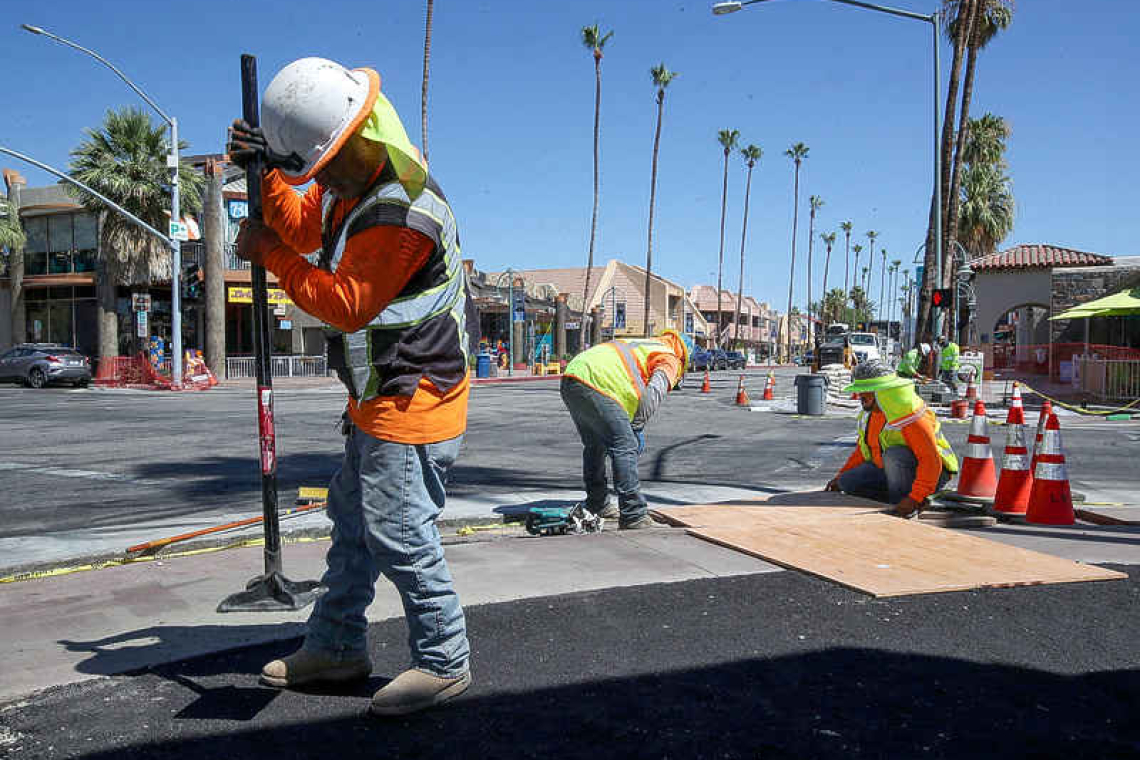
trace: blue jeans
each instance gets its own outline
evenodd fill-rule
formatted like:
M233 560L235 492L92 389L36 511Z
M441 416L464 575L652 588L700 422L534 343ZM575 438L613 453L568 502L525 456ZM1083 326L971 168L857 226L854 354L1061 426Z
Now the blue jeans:
M329 486L328 513L333 522L332 541L326 557L327 569L321 582L329 589L316 603L309 620L304 648L341 660L367 656L365 609L374 599L376 582L381 573L394 584L403 604L408 628L413 667L446 677L464 673L468 669L469 648L463 611L455 592L435 522L445 504L445 475L459 453L462 436L439 443L412 445L379 440L353 427L346 438L344 461Z
M565 376L561 381L561 396L573 420L583 444L583 476L587 493L586 508L596 512L604 507L608 493L605 464L607 455L611 462L620 513L619 525L625 525L637 520L647 514L647 504L641 493L638 472L638 441L632 428L629 415L617 402L584 384Z
M912 490L917 468L917 460L913 453L904 446L892 446L884 451L882 456L884 467L879 469L873 462L867 461L841 474L837 480L841 492L895 505ZM941 489L950 478L950 474L943 470L939 478L937 489Z

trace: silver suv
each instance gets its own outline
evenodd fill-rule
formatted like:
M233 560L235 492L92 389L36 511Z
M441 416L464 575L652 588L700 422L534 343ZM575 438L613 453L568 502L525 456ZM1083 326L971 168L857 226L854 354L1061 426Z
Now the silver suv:
M51 382L69 382L78 387L86 387L92 379L90 363L87 357L75 349L57 344L19 344L0 355L0 381L20 382L33 388L41 388Z

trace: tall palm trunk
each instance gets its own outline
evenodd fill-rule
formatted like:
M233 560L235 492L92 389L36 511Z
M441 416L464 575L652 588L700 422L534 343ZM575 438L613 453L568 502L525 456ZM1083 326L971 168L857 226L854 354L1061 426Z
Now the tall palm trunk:
M850 258L850 229L845 230L845 257L844 280L844 312L846 309L846 304L849 297L849 280Z
M870 310L867 318L873 320L874 314L873 302L871 300L871 278L873 274L874 252L874 239L873 236L870 240L867 271L864 275L864 289Z
M428 157L428 107L427 103L428 93L429 69L431 42L433 11L434 0L427 0L422 82L421 103L421 122L422 154L426 164Z
M807 312L808 342L814 344L813 338L814 330L812 319L813 312L812 295L813 246L814 230L814 221L816 209L815 205L811 204L809 219L809 244L807 256Z
M827 242L826 247L825 263L823 275L823 287L821 293L821 307L825 307L828 293L827 284L832 244ZM823 317L826 325L826 313L825 308L821 308L821 314Z
M11 301L10 307L11 321L11 337L13 344L27 341L26 326L26 313L23 282L25 271L25 246L15 246L9 252L9 282ZM21 198L22 177L20 181L12 181L9 186L9 212L18 222ZM9 179L9 175L5 172L5 179Z
M596 77L595 100L595 111L593 133L593 203L587 265L583 293L581 335L588 335L588 301L594 256L599 200L599 145L600 99L601 82L600 63L602 58L600 50L595 50L594 56Z
M946 217L946 204L949 196L951 154L958 88L966 39L966 23L960 23L954 39L954 49L947 90L941 138L941 175L938 179L942 188L943 221ZM918 319L918 335L928 338L932 327L930 299L932 289L939 286L934 280L937 262L941 260L942 251L935 251L935 197L932 193L924 256L924 271ZM976 0L958 0L959 18L967 19Z
M657 119L652 160L651 181L651 188L648 229L644 307L644 322L643 333L646 337L650 336L651 281L652 263L652 250L656 184L658 165L658 159L663 113L664 89L659 89L657 96Z
M111 252L103 235L104 215L100 215L99 223L101 244L96 266L96 289L98 305L98 334L99 356L101 360L111 360L120 353L119 346L117 304L117 291L115 273L110 263Z
M880 302L878 305L878 318L882 320L886 303L885 288L887 264L887 253L884 248L881 252L883 261L880 280Z
M794 279L796 256L796 233L798 225L798 181L801 160L797 159L795 163L794 198L794 206L793 225L791 245L791 258L789 282L787 311L788 319L786 358L790 360L792 356L792 314Z
M724 151L724 164L722 194L722 210L720 224L720 241L718 259L717 298L717 329L716 346L723 347L722 289L722 284L724 245L727 195L727 183L728 161L730 151L727 146Z
M741 316L746 237L749 210L750 186L753 167L753 162L750 161L748 167L742 229L740 256L740 267L736 305L734 341L738 350L740 345L740 324Z
M976 31L981 22L982 2L978 0L973 5L970 20L968 38L968 56L962 90L962 97L950 187L950 194L946 227L946 246L951 251L957 238L960 207L960 181L964 147L968 136L969 118L976 63L979 48L975 39ZM953 277L953 266L944 268L942 287L949 287ZM952 254L949 259L953 261Z

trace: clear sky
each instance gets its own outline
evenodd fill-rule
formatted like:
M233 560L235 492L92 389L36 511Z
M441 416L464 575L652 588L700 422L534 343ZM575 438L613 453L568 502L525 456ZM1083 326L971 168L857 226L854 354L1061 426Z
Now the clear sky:
M601 199L595 261L645 262L650 171L656 108L649 70L660 61L679 74L667 91L661 144L654 243L654 271L683 284L716 283L723 159L716 133L730 127L765 151L753 174L744 291L783 309L786 304L792 219L792 165L782 152L797 141L811 148L802 172L796 302L804 303L808 195L824 198L816 225L815 283L819 283L823 264L818 235L850 219L863 246L866 230L876 230L889 258L911 262L924 237L932 179L932 60L931 25L820 0L775 0L714 18L708 2L651 0L436 0L430 77L429 146L432 167L459 219L463 254L485 269L582 266L586 259L592 198L593 60L580 41L580 27L595 23L614 32L602 62ZM276 3L4 0L0 44L5 97L0 108L0 144L62 169L87 128L99 126L106 109L142 103L113 73L85 55L19 29L21 22L37 25L101 53L177 119L190 153L221 152L226 124L240 112L239 54L258 55L261 88L284 63L311 54L377 70L412 139L419 144L424 2L309 1ZM1129 0L1020 0L1012 27L980 55L972 112L1001 114L1013 127L1007 156L1017 204L1016 227L1003 245L1047 243L1111 255L1140 255L1131 214L1140 203L1133 143L1140 115L1135 89L1140 70L1130 36L1140 24L1140 7ZM724 287L737 289L745 168L735 154L730 160L724 259ZM55 181L49 174L0 154L0 166L16 168L35 186ZM923 14L935 9L933 0L895 0L894 6ZM842 231L828 282L842 284ZM952 50L943 42L943 89Z

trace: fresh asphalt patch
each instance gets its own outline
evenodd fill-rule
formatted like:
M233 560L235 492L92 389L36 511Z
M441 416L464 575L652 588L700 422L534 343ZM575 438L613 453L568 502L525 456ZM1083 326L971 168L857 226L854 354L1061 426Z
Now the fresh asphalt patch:
M397 619L371 625L370 640L376 675L366 684L301 693L260 687L255 677L263 662L294 650L300 640L257 646L47 691L0 708L0 755L22 758L267 758L332 757L601 758L1012 757L1118 757L1140 755L1140 726L1134 718L1140 691L1140 657L1133 633L1140 628L1140 567L1124 567L1128 580L927 595L877 600L792 571L624 588L467 608L475 686L447 707L400 719L376 719L366 715L369 695L406 665L405 625ZM95 644L83 672L107 675L108 645ZM161 637L161 623L146 632Z

